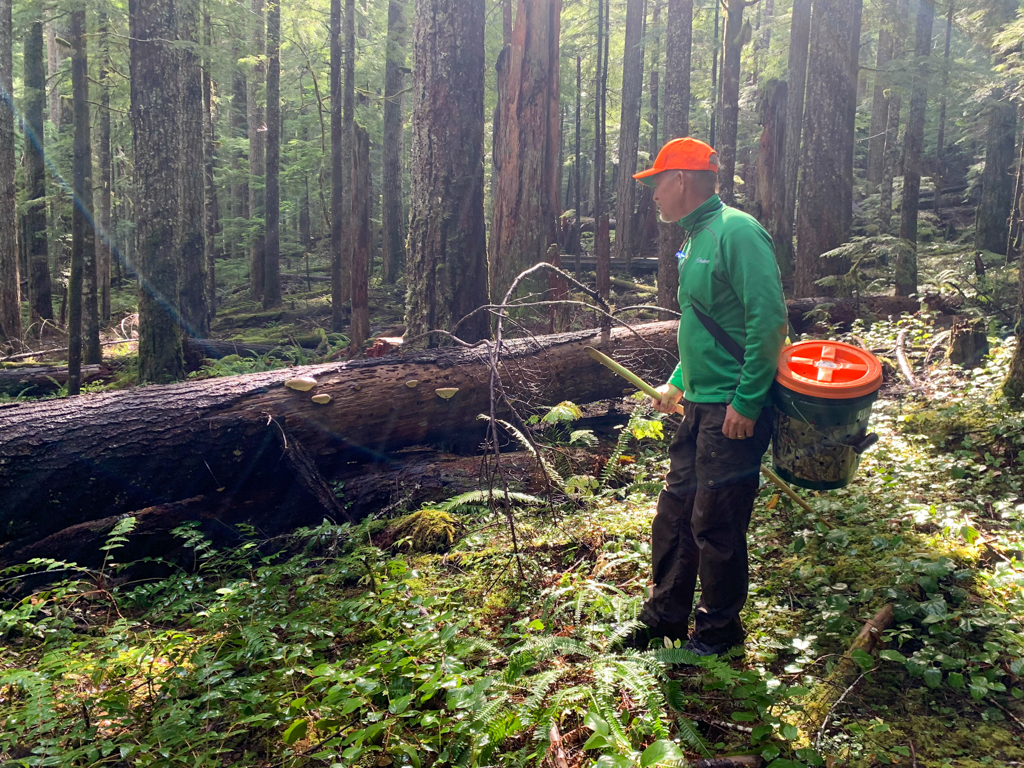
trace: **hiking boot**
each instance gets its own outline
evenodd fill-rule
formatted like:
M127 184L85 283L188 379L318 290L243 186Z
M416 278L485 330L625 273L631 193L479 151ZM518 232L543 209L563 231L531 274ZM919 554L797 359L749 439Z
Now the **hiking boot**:
M706 643L695 637L691 637L684 647L684 649L700 657L721 656L736 648L742 648L743 640L731 642L714 644L715 643Z

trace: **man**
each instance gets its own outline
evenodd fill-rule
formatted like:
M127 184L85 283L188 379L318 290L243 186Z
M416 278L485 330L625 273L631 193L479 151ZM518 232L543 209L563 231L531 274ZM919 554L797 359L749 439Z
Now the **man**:
M679 222L681 247L678 253L680 319L678 333L679 363L654 406L661 413L674 413L682 399L684 419L669 448L670 467L652 526L653 591L639 616L644 626L626 641L632 647L645 648L656 638L689 639L685 647L699 656L718 655L743 642L745 635L739 615L749 591L746 535L758 487L760 461L771 439L771 415L767 397L786 332L787 314L771 237L752 216L723 204L717 194L718 158L708 144L689 137L668 142L659 153L652 168L633 176L654 189L653 198L664 222ZM698 575L702 589L691 636L688 629Z

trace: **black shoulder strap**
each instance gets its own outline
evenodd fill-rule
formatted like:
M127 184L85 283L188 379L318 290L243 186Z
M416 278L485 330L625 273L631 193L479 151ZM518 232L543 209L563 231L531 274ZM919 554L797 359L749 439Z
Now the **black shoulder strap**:
M744 361L745 353L743 348L715 321L711 317L704 313L691 303L691 307L696 317L717 342L723 346L738 363L742 366Z

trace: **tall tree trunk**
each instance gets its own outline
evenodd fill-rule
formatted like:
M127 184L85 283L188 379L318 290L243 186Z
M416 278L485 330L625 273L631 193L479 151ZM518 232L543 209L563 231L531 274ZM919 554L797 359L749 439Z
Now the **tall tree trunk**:
M744 29L743 11L746 4L745 0L729 0L724 37L721 83L721 119L717 144L713 144L718 153L720 164L719 180L720 196L725 204L731 205L735 202L734 190L739 108L739 86L742 48L750 34L749 21Z
M784 211L784 178L787 105L788 95L786 82L772 79L763 82L760 109L760 123L763 127L757 159L757 201L760 209L758 217L774 240L780 236Z
M802 150L801 144L809 46L811 14L811 0L794 0L790 36L787 82L786 132L783 152L784 170L782 189L783 208L778 233L772 233L778 262L784 279L791 278L795 269L795 255L793 243L794 223L797 199L798 180Z
M692 37L693 0L667 0L665 55L664 101L662 107L662 137L665 142L688 135L689 131L690 80ZM681 244L682 235L676 222L660 222L659 227L658 254L657 298L658 306L678 312L678 262L675 255Z
M94 187L94 207L97 217L96 260L99 289L99 311L100 323L109 323L111 310L110 301L112 246L111 235L112 171L110 95L111 84L110 33L108 15L105 6L98 14L98 34L100 41L100 55L99 76L100 98L97 157L98 173L98 182Z
M892 86L889 74L889 63L892 57L892 36L886 24L889 20L883 20L878 36L872 100L871 120L869 138L867 180L870 185L876 186L881 183L889 100L889 90Z
M281 305L280 262L280 149L281 127L280 92L280 23L281 17L280 0L269 0L267 19L267 39L268 59L267 82L267 152L266 199L266 240L263 306L266 310Z
M720 17L720 2L714 2L715 9L713 31L712 54L711 91L712 110L710 110L709 143L714 148L717 143L717 123L721 109L721 92L719 80L719 57L721 42Z
M659 104L661 41L661 27L660 23L662 0L654 0L652 9L651 26L653 30L650 65L648 122L650 126L648 150L652 163L660 148L659 137ZM657 236L657 213L652 197L654 191L644 185L639 188L640 200L637 229L634 239L634 252L641 253L646 245Z
M582 206L581 139L582 115L582 55L576 55L576 96L574 162L574 204L575 210L572 240L572 252L575 256L574 270L578 279L581 274L581 257L582 247L581 243L582 225Z
M45 197L46 185L44 134L45 74L43 48L43 21L36 20L31 22L24 41L25 95L25 153L26 205L23 217L24 247L28 253L30 317L33 323L53 318L51 279L47 242ZM42 12L41 4L36 4L37 14Z
M369 275L371 208L370 203L372 179L370 168L370 144L368 131L358 124L355 128L352 179L351 185L353 242L352 269L352 306L350 340L350 350L354 353L359 353L370 334L368 295Z
M849 179L850 189L850 219L852 227L852 217L856 128L856 116L862 93L866 92L866 84L863 90L860 86L860 58L863 0L852 0L854 16L851 28L850 55L849 66L853 89L847 107L847 119L844 137L845 166L844 171L844 179ZM841 261L835 261L826 266L826 274L834 274L834 269L842 267Z
M1017 161L1013 200L1009 219L1007 251L1007 265L1015 260L1024 259L1024 132L1020 141L1020 153ZM1024 314L1018 313L1018 317L1024 317Z
M195 51L200 39L201 0L178 0L179 40L189 44L179 48L181 59L179 74L181 79L179 135L182 179L179 205L180 225L178 236L179 260L179 308L184 331L189 337L204 338L209 335L209 312L206 294L207 286L203 219L204 215L204 166L195 160L201 155L203 144L203 93L201 60Z
M501 0L502 4L502 22L503 20L502 32L503 48L511 45L513 29L513 13L512 0Z
M330 13L330 82L331 104L331 199L330 203L331 243L332 306L331 323L333 332L342 331L345 324L344 289L346 264L343 255L343 240L345 228L343 209L343 195L344 187L343 170L345 166L343 158L342 61L342 9L341 0L331 0Z
M247 117L249 144L249 190L250 286L255 300L261 300L263 295L265 259L265 185L266 163L265 89L266 81L264 0L251 0L252 22L251 54L257 58L248 78Z
M382 277L385 283L393 284L404 270L406 227L403 199L402 173L403 139L403 98L406 57L407 26L405 13L407 0L389 0L387 43L385 69L384 117L382 191L382 220L383 242Z
M882 177L879 189L879 212L878 229L881 234L887 234L891 231L893 181L900 155L900 126L902 106L902 88L894 82L890 88L888 111L882 167ZM909 11L909 0L887 0L886 9L893 19L892 61L897 62L903 58L907 34L907 19Z
M818 274L818 256L837 247L848 239L852 222L852 168L848 160L848 147L851 142L849 118L850 105L856 96L856 82L851 73L853 31L857 15L853 4L847 0L818 0L814 5L809 52L807 98L799 191L799 209L797 213L797 244L794 292L797 297L813 295Z
M17 240L15 161L15 142L13 104L13 39L12 6L10 0L0 0L0 339L17 342L21 340L21 318L19 264Z
M617 181L617 191L615 253L616 257L625 260L628 268L632 262L634 239L634 215L637 181L631 177L636 172L639 141L641 110L643 55L642 33L644 0L627 0L622 82L619 142L619 169Z
M953 18L956 4L955 0L949 0L947 10L945 42L943 60L943 71L941 85L942 91L936 147L936 155L938 171L933 202L933 211L941 223L942 191L946 176L945 147L946 113L947 107L947 92L949 81L949 64Z
M181 379L184 374L181 333L178 318L177 260L175 250L181 164L177 109L167 109L166 104L179 104L181 85L178 73L180 57L175 47L177 32L175 18L176 0L129 0L131 115L134 132L136 237L138 244L137 267L140 279L139 319L139 376L141 381L166 382Z
M407 336L411 338L435 329L450 329L460 318L488 301L487 258L483 205L484 33L485 6L483 0L416 0L414 31L414 64L412 168L412 200L408 260ZM470 342L488 337L489 323L486 313L478 313L458 329L458 336ZM435 346L445 341L433 334L428 342Z
M69 365L71 371L68 392L77 395L80 385L79 369L83 358L81 344L85 341L84 360L88 365L102 362L98 322L95 234L90 209L92 198L92 162L90 132L90 114L88 100L88 64L86 38L86 10L73 10L70 16L70 41L72 45L72 80L74 123L72 182L74 203L72 223L72 275L69 284Z
M985 164L981 179L981 194L975 220L975 248L1001 254L1006 253L1008 238L1009 215L1013 206L1015 146L1017 119L1017 109L1015 104L1005 97L1002 91L997 89L992 95L988 108L985 151Z
M497 143L500 159L489 242L491 298L499 302L515 276L528 266L544 260L548 245L557 241L557 222L560 202L558 166L559 138L559 43L561 0L519 0L508 61L506 100L499 105L501 136Z
M50 83L50 89L48 95L48 110L49 120L55 127L59 127L66 123L64 112L61 102L61 80L59 76L63 61L67 59L67 53L64 47L57 42L58 38L65 39L67 35L67 31L63 24L63 15L57 20L57 12L55 8L48 8L46 14L48 20L45 24L47 54L48 76Z
M928 59L931 52L931 42L934 12L933 0L918 0L915 53L916 58L904 152L904 179L901 212L900 238L913 243L913 251L901 250L896 260L896 296L908 296L916 291L918 274L916 253L920 186L923 157L924 127L927 103L926 91Z
M239 181L232 185L230 193L232 205L231 215L235 222L233 228L236 234L232 239L231 252L233 257L242 257L246 238L240 236L238 229L241 222L248 219L249 215L247 153L240 149L232 158L235 178ZM233 45L232 91L229 124L230 135L236 139L248 140L248 85L245 71L238 63L239 53L237 41Z
M208 1L203 14L204 40L207 50L203 65L203 146L204 168L204 214L205 258L207 277L207 307L210 320L216 315L217 300L216 287L216 262L217 252L216 239L219 217L217 191L215 180L215 164L216 129L213 107L212 54L213 46L212 21Z
M345 0L345 14L343 20L343 33L344 74L342 108L342 211L342 240L343 257L342 301L347 308L350 304L352 295L351 280L351 266L353 245L352 196L351 182L353 165L354 137L355 21L355 0Z
M593 194L594 198L593 213L595 224L604 211L606 150L603 141L605 127L604 108L606 96L602 78L604 41L606 30L604 25L605 15L605 3L611 0L597 0L597 58L595 67L594 138Z

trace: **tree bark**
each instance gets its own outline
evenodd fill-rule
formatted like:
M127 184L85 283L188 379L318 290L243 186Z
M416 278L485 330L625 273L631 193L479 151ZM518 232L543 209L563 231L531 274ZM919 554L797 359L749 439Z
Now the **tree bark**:
M774 240L784 235L783 219L784 213L784 182L786 125L788 92L786 82L773 79L763 82L760 109L760 123L763 127L757 158L757 201L759 209L758 217Z
M899 130L902 107L902 88L894 82L890 88L888 111L882 169L882 178L879 190L879 217L878 226L880 234L888 234L891 229L893 181L899 156L900 138ZM889 0L886 8L893 16L893 44L892 61L897 62L903 58L907 33L906 24L910 0Z
M267 167L265 203L266 209L266 243L264 277L263 308L268 309L281 305L280 259L280 151L281 129L280 78L280 42L281 0L269 0L267 19L267 39L268 59L267 82Z
M1013 200L1009 219L1007 253L1007 265L1024 257L1024 133L1019 141L1020 153L1017 161ZM1018 313L1019 317L1024 316Z
M80 390L80 369L83 358L82 343L85 335L85 362L90 364L102 361L98 333L98 317L96 303L95 239L88 210L84 206L92 201L90 132L87 79L88 75L85 9L72 11L70 18L70 41L72 45L72 82L74 121L74 133L72 179L73 198L71 271L68 290L69 383L68 393L75 396Z
M10 97L0 96L0 338L13 342L21 342L21 307L16 208L16 188L15 143L13 101ZM13 94L13 40L12 7L10 0L0 0L0 93Z
M897 296L906 296L916 292L918 274L916 253L920 186L923 158L924 127L927 103L927 93L926 88L928 60L931 52L931 42L934 12L933 0L918 0L915 53L917 59L914 75L904 150L904 178L901 206L900 237L915 245L913 251L901 251L896 260L895 292Z
M869 184L876 186L881 183L889 102L888 90L892 87L889 68L892 57L892 36L886 24L890 20L882 20L882 25L879 31L875 67L869 140L867 178Z
M956 5L955 0L949 0L947 12L945 40L943 60L942 89L936 147L936 155L938 170L933 201L933 209L937 218L941 221L942 191L946 175L945 150L945 138L947 103L947 93L949 81L949 64L953 18Z
M260 483L260 475L281 456L281 445L299 441L323 471L339 468L358 457L378 457L411 445L451 441L472 447L483 437L483 424L476 416L490 410L488 353L480 347L466 350L448 349L130 390L17 405L0 410L0 467L0 543L20 546L71 526L201 494L236 493L248 483ZM529 387L544 394L545 404L568 400L581 403L622 395L622 381L584 352L599 339L594 330L506 342L499 373L506 389L523 387L522 377L529 371ZM641 375L662 381L675 363L675 322L664 322L612 330L605 352L627 363ZM314 392L333 397L327 406L311 402L311 392L297 392L282 385L295 375L314 376L318 382ZM442 400L434 390L443 387L459 388L454 397Z
M51 276L48 253L45 195L46 185L44 130L45 78L43 47L43 21L32 21L24 40L25 94L25 158L26 204L23 216L23 229L24 247L28 253L30 318L33 323L53 319ZM37 12L41 13L41 6L37 5Z
M662 135L664 143L689 134L690 75L691 63L693 0L668 0L666 18L665 71ZM678 263L675 255L681 244L682 234L676 222L659 222L658 252L657 301L659 307L678 312Z
M559 43L561 0L519 0L512 40L507 59L506 99L498 105L501 135L496 145L500 154L489 242L491 300L499 302L515 276L532 264L543 261L548 245L557 241L557 222L560 209L559 142Z
M179 72L181 79L179 138L181 163L181 191L179 205L180 229L178 233L179 265L179 303L183 332L190 337L204 337L209 335L209 313L206 291L207 286L203 219L204 215L204 167L197 157L203 146L203 93L201 61L195 50L200 40L200 0L178 0L179 39L189 44L178 49L181 59Z
M648 90L649 94L648 122L650 126L648 149L651 163L655 159L660 148L659 137L660 77L662 32L660 23L662 0L654 0L651 19L652 36L650 49L651 53L649 68L650 73ZM658 232L658 219L656 207L652 198L653 190L643 185L639 187L640 201L633 249L635 253L642 254L646 246L653 241L657 244Z
M355 7L354 0L345 0L345 13L343 19L342 39L344 68L344 80L342 84L342 172L341 176L342 234L342 303L349 311L352 298L352 280L353 228L352 211L354 191L351 187L351 179L354 162L354 86L355 70L354 66L355 48Z
M331 103L331 220L332 309L331 322L332 330L336 332L343 330L345 323L345 283L347 279L343 245L345 226L343 211L344 183L344 158L342 92L342 9L341 0L331 0L330 13L330 81Z
M802 154L801 144L807 74L811 13L811 0L794 0L793 5L787 73L787 98L786 135L783 152L784 162L784 174L782 188L783 209L778 234L772 233L778 262L783 279L788 280L795 272L794 225L798 186L798 178Z
M179 57L174 46L176 39L175 0L130 0L129 7L131 74L131 117L133 126L136 188L134 201L137 244L137 267L140 279L139 317L139 376L141 381L162 383L179 379L184 375L182 342L178 315L178 275L175 248L178 217L177 194L181 164L177 109L167 109L167 104L179 104L181 86L178 74Z
M747 0L729 0L724 37L721 83L721 119L717 144L713 144L718 153L720 163L719 180L719 193L725 205L733 205L735 201L734 189L739 109L739 86L742 48L750 34L749 21L745 30L742 17Z
M110 91L112 87L110 75L111 68L109 19L105 9L98 12L98 34L100 41L100 53L99 76L100 100L97 155L98 183L94 185L94 207L98 225L95 243L97 275L99 290L99 321L104 324L109 323L111 310L110 303L112 247L111 237L112 171Z
M851 46L856 15L854 4L846 0L819 0L814 6L809 53L807 97L799 190L800 207L797 213L797 243L794 294L799 297L811 295L815 289L820 254L837 247L848 239L852 222L852 168L847 155L854 139L850 131L849 112L856 95L856 81L851 75Z
M597 42L597 57L595 65L594 102L594 155L592 185L593 189L593 204L592 215L596 222L604 212L605 199L606 153L604 138L606 122L604 112L606 101L606 90L603 86L605 81L602 76L604 60L604 38L607 33L605 25L605 3L611 0L597 0L597 28L596 32Z
M355 131L354 158L352 174L352 209L353 245L352 268L352 307L350 341L350 348L355 354L360 351L370 335L369 304L368 304L371 214L370 195L372 180L370 165L370 143L368 130L357 124Z
M981 179L981 194L975 220L975 248L1005 255L1007 246L1009 230L1009 215L1013 206L1015 146L1017 121L1017 109L1015 104L1005 97L1002 91L997 89L992 95L988 108L985 151L985 164Z
M571 239L571 248L566 249L575 254L574 269L577 279L581 274L581 268L580 259L582 252L581 236L582 232L582 165L581 142L582 114L582 55L576 55L576 94L574 164L573 186L575 214L573 220L573 231Z
M240 236L238 225L249 218L249 188L247 168L247 152L240 150L231 158L237 181L231 188L232 209L231 214L235 221L233 228L236 235L232 238L231 255L239 259L243 254L246 237ZM230 134L233 138L245 140L244 144L248 144L248 87L246 74L242 67L238 65L238 46L237 41L233 44L233 58L235 62L232 72L232 91L229 124Z
M264 9L266 0L251 0L252 23L251 54L257 59L247 80L247 119L249 143L249 192L250 287L255 299L262 300L264 285L265 253L265 186L266 164L266 118L264 105L266 96L265 28Z
M216 139L216 126L213 108L212 53L214 43L211 16L208 4L203 13L204 40L208 51L203 63L202 83L203 91L203 147L204 169L204 202L203 219L207 284L206 294L209 322L215 317L217 304L216 283L216 262L217 252L216 239L218 224L218 202L215 175L216 157L215 153Z
M14 397L21 395L36 397L56 392L68 382L69 370L67 366L34 365L12 368L0 367L0 393ZM80 367L80 379L83 384L94 381L101 381L109 378L111 371L109 367L101 365L86 365Z
M1018 285L1018 318L1024 317L1024 137L1022 137L1013 204L1011 212L1007 253L1007 264L1012 258L1018 265L1019 276ZM1015 328L1016 344L1010 363L1007 376L1002 388L1005 395L1019 408L1024 406L1024 323L1018 322Z
M621 106L619 140L619 167L617 183L616 229L615 248L616 256L630 263L633 255L635 219L634 215L637 181L631 177L636 172L640 129L643 63L644 50L642 37L644 0L627 0L621 97Z
M382 277L385 283L393 284L404 271L406 251L406 221L403 200L402 166L403 146L403 93L405 86L407 27L405 11L407 0L389 0L387 43L385 73L382 193L382 220L383 242Z
M465 315L488 302L487 255L483 207L484 31L484 0L417 0L414 27L414 56L412 170L412 203L407 271L406 334L408 339L435 329L449 330ZM478 313L460 327L457 335L467 341L477 341L490 335L487 313ZM427 342L433 347L445 341L433 334Z

